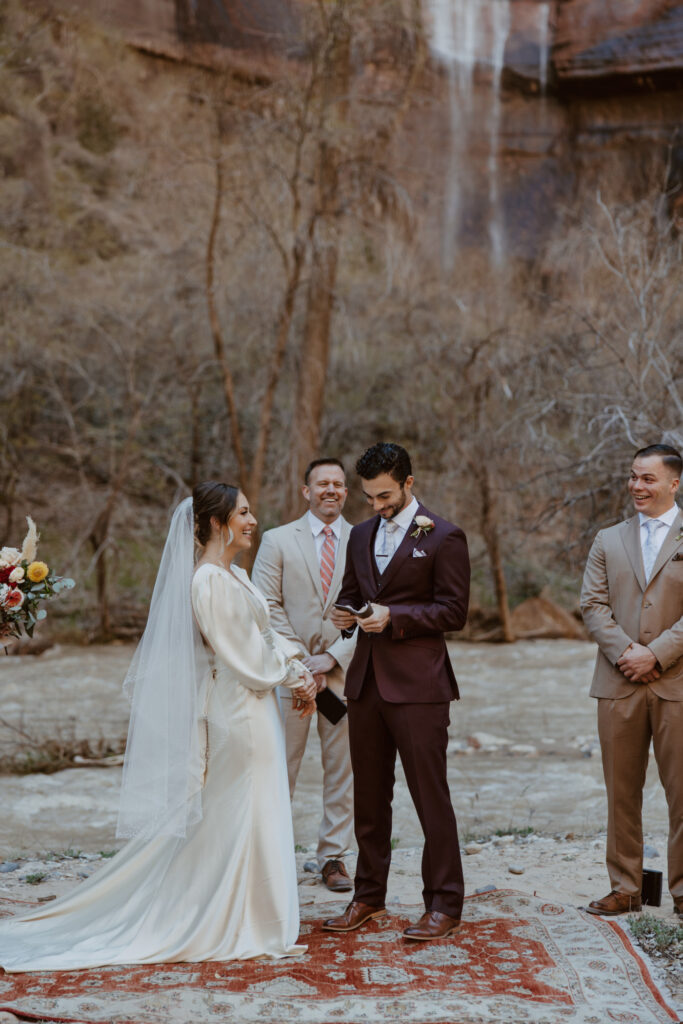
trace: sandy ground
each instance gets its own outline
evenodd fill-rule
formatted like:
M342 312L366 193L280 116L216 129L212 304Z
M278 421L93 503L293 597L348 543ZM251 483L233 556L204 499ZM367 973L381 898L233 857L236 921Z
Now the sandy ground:
M595 653L593 644L567 641L535 641L513 645L452 644L451 653L463 699L452 705L448 766L449 780L460 828L467 892L505 886L581 907L609 889L604 866L604 833L606 810L593 701L587 696ZM68 769L53 775L0 776L3 812L0 828L0 896L31 900L59 895L97 867L104 855L118 848L114 830L121 767ZM118 740L125 734L128 708L119 688L133 649L123 646L58 649L39 658L0 659L2 718L36 737L62 735L99 741ZM338 903L340 897L328 892L315 872L315 845L321 806L321 773L318 737L313 727L293 806L302 905ZM388 903L419 904L421 832L399 765L394 804L394 849ZM666 806L655 766L651 758L644 805L647 866L664 872L663 903L651 912L673 924L672 904L666 888ZM16 748L17 734L0 725L0 754Z

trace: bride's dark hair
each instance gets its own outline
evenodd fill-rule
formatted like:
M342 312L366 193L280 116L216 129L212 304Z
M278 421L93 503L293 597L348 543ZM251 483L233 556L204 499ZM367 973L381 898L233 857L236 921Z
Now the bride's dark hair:
M238 496L240 492L238 487L215 481L204 481L194 487L192 496L193 502L194 524L196 540L204 547L211 537L211 518L216 517L221 524L227 524L230 517L236 508Z

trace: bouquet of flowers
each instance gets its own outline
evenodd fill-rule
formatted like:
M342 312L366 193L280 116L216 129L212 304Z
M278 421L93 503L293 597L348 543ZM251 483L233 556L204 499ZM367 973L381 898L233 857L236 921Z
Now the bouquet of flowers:
M38 608L40 602L57 596L62 590L74 587L74 580L57 576L44 561L36 561L38 535L35 524L31 518L27 516L28 530L21 549L6 547L0 548L0 645L6 644L12 639L21 637L22 629L31 638L37 621L46 618L46 610Z

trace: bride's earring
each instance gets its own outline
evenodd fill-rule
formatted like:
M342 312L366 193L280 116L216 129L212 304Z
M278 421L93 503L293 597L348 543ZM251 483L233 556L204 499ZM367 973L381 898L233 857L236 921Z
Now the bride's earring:
M228 546L231 545L234 539L234 534L231 528L228 525L228 537L227 542Z

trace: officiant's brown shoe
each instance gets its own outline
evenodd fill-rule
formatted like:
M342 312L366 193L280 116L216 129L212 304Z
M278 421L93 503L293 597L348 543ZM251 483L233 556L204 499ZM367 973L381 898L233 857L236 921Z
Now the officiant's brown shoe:
M605 916L616 916L625 913L640 911L642 907L640 894L636 895L631 895L612 890L608 895L601 899L595 900L590 903L586 909L588 913Z
M337 859L333 859L328 861L323 865L322 872L322 877L325 884L330 891L337 892L344 892L351 891L353 886L342 860Z
M370 906L355 900L348 905L343 915L323 921L323 930L339 932L348 932L356 929L371 919L386 916L386 908Z
M426 911L416 924L408 926L403 932L403 936L408 939L425 941L444 938L458 931L461 926L460 920L449 916L437 911Z

